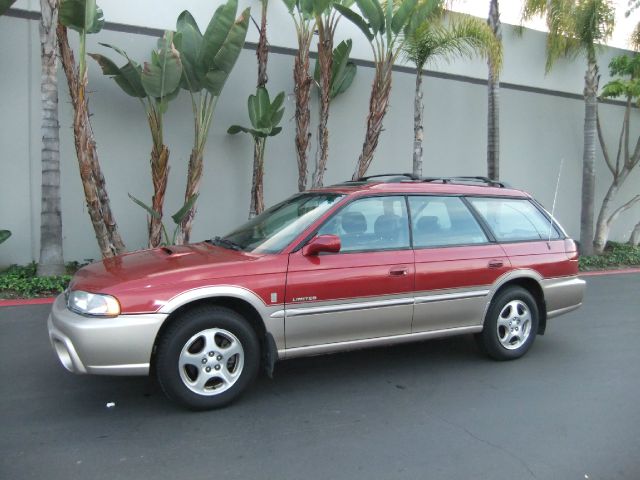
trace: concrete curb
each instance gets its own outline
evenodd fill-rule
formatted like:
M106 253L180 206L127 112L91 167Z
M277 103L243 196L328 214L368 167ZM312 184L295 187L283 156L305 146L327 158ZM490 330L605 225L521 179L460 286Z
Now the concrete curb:
M0 299L0 307L22 306L37 305L50 304L55 301L55 297L50 297L48 298L20 299ZM595 276L610 275L627 274L640 273L640 268L630 268L626 269L606 270L580 272L578 276L584 277Z
M595 276L608 275L627 274L640 273L640 268L625 268L627 269L606 270L588 271L580 272L578 276Z
M0 299L0 307L23 306L35 305L50 304L54 303L55 297L48 298L44 298L24 299Z

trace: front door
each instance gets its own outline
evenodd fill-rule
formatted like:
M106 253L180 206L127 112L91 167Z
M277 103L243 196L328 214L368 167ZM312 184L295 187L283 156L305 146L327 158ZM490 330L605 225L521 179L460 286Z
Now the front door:
M301 249L290 255L285 298L285 323L286 349L410 333L413 309L414 257L410 242L406 199L401 196L374 196L355 200L337 212L321 226L317 234L335 234L342 240L340 253L304 256Z

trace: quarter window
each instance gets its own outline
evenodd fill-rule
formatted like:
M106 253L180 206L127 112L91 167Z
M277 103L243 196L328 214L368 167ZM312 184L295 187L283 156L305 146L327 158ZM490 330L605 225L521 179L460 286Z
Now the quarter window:
M559 234L551 222L527 199L487 198L468 198L473 206L485 220L493 232L498 241L523 241L547 239L559 239Z
M461 199L457 197L411 196L409 200L412 220L413 238L415 248L477 244L487 243L488 239L475 219Z
M405 198L397 195L387 197L370 197L356 200L342 209L320 228L317 235L332 234L339 236L341 240L341 252L368 251L410 248L408 220Z

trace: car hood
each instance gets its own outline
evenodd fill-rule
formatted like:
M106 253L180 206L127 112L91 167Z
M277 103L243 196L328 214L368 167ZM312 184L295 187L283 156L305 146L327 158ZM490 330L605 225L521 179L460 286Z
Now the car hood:
M162 247L124 254L85 266L76 273L70 285L70 290L82 290L97 293L105 293L142 288L151 288L163 285L232 277L246 273L247 262L256 262L265 256L218 247L205 243L178 246Z

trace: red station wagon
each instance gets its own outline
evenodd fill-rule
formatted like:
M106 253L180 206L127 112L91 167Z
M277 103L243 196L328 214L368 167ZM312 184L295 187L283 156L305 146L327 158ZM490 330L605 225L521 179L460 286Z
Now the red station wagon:
M48 323L51 342L63 366L71 372L116 375L146 375L154 371L164 392L171 399L191 409L215 408L230 402L249 386L262 365L270 375L277 360L463 334L474 334L482 350L496 360L512 360L525 354L538 334L544 334L548 319L580 307L586 282L578 278L578 254L575 242L568 237L560 225L528 194L482 177L420 178L401 174L371 177L297 194L254 218L226 236L191 245L163 247L120 255L79 269L66 292L55 300Z

